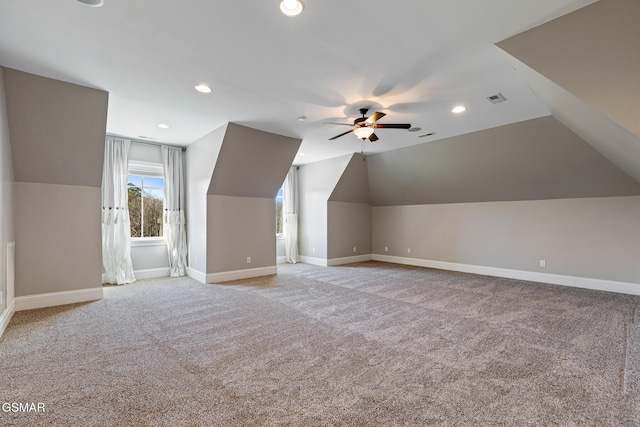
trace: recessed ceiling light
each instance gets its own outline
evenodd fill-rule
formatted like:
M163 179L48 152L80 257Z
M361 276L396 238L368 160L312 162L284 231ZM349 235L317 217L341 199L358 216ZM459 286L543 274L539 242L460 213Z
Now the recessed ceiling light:
M408 129L408 132L417 132L423 129L419 127L413 127Z
M453 114L454 113L461 113L465 111L467 109L463 106L457 106L452 109Z
M170 126L166 124L162 123L158 125L159 128L164 129L170 129Z
M200 92L203 93L211 93L212 91L211 87L205 84L201 84L196 86L195 85L195 89Z
M308 118L305 116L300 116L299 118L298 116L298 121L304 121Z
M103 0L78 0L79 2L84 4L88 6L95 7L99 7L103 6Z
M304 153L298 153L297 156L304 157L307 155Z
M296 16L300 14L304 8L304 3L300 0L282 0L280 4L280 8L283 14L290 17Z

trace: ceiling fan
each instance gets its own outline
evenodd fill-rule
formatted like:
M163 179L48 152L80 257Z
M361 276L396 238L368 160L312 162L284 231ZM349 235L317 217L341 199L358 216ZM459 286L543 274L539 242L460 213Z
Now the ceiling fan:
M382 124L376 123L379 119L385 116L387 114L380 112L375 112L370 117L366 117L368 110L367 108L362 108L359 110L363 117L354 120L353 124L343 123L325 123L327 124L331 124L352 126L355 128L331 138L328 140L334 140L349 133L353 133L360 139L364 140L368 139L372 142L379 139L373 131L377 128L402 129L407 129L411 128L411 124Z

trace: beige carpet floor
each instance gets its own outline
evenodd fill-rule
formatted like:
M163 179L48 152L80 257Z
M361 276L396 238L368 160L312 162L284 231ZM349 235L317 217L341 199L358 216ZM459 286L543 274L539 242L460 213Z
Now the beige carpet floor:
M46 413L0 413L1 426L505 426L640 426L640 318L638 297L382 263L370 262L329 268L299 264L280 266L280 275L206 286L188 278L147 280L120 287L105 287L105 298L101 301L16 313L0 342L0 402L44 402Z

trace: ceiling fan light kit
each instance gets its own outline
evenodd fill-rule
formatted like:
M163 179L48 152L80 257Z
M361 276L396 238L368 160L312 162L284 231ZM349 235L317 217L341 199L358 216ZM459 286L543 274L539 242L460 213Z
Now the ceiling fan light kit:
M280 3L280 8L281 12L287 16L292 17L299 15L303 11L304 7L304 3L300 0L282 0Z
M410 129L412 125L407 123L403 124L379 124L376 122L387 114L380 112L373 113L370 117L365 117L368 110L367 108L361 108L360 112L363 116L354 120L353 124L341 123L326 123L331 124L353 126L354 128L348 131L329 139L329 140L333 140L350 133L354 133L356 137L364 141L368 139L369 141L373 142L379 139L373 131L377 128L402 129Z
M367 139L374 133L374 129L371 127L360 127L356 129L355 128L354 134L360 139L366 140Z

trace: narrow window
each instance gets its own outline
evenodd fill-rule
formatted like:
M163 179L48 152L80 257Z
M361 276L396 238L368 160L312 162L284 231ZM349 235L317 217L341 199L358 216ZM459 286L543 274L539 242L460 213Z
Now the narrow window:
M163 237L163 231L164 180L163 177L139 175L128 175L128 201L131 229L131 238Z
M276 199L276 235L281 235L284 233L283 222L283 206L284 192L283 188L280 188L277 194Z

